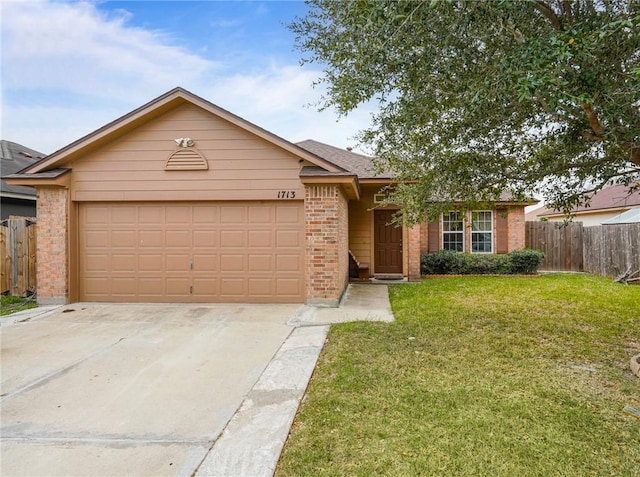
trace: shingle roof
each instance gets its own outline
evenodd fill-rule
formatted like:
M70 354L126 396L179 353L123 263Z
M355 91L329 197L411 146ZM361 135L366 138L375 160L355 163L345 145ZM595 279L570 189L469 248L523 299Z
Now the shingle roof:
M301 142L296 143L296 145L358 176L359 179L391 179L391 173L387 171L380 172L376 170L374 163L374 158L313 140L306 140Z
M0 151L1 155L0 160L0 175L4 177L18 172L33 164L43 158L45 154L26 147L16 143L4 140L0 140ZM36 192L34 188L30 187L9 185L3 180L0 181L0 189L3 195L8 194L12 194L36 197Z
M614 185L602 189L594 194L591 199L588 206L575 207L571 212L575 214L598 211L598 210L619 209L640 206L640 190L630 194L627 186L621 185ZM539 217L559 215L564 215L564 213L559 211L546 209L536 215Z

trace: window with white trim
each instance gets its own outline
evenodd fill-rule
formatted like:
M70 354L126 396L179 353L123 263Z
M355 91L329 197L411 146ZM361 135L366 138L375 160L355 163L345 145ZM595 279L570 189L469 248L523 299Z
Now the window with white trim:
M471 216L471 253L493 253L493 211L472 211Z
M452 211L442 215L442 228L443 250L451 250L460 252L464 252L464 212Z

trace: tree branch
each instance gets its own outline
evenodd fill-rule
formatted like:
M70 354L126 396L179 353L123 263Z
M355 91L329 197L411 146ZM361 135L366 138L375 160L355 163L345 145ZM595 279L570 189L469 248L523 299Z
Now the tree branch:
M583 103L582 106L588 120L590 126L595 135L596 138L601 139L604 133L604 129L598 118L597 114L590 103Z
M560 30L562 24L559 18L550 6L541 0L537 0L532 4L533 8L537 10L550 21L552 25L556 30Z
M571 0L563 0L563 13L567 23L572 23L573 19L573 17L571 7Z

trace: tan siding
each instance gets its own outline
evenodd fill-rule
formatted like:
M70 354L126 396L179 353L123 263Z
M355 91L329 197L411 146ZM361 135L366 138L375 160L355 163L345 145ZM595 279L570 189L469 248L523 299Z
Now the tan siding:
M164 200L222 200L226 199L269 200L277 199L278 190L295 191L298 198L302 198L304 190L301 186L298 175L300 167L299 158L256 136L193 105L182 105L95 151L73 164L72 199L78 201L101 200L157 200L159 193ZM164 171L166 161L176 149L174 138L189 137L195 141L195 147L208 160L209 169L193 171ZM186 191L192 194L185 198Z
M373 214L371 210L373 203L373 194L378 190L364 189L362 193L360 201L351 201L349 204L349 248L355 256L359 262L368 264L373 267L372 221Z

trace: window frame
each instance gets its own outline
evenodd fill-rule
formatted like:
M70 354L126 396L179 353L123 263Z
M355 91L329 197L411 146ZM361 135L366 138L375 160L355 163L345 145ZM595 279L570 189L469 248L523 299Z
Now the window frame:
M470 219L471 223L470 232L470 253L479 254L490 254L494 253L495 245L494 219L495 215L493 210L474 210L470 212ZM489 239L490 251L474 251L474 244L482 243L482 244L486 245L487 241L478 242L474 241L474 235L489 234L490 238ZM489 222L489 230L475 230L476 223L481 223L485 224ZM482 221L474 219L476 215L489 213L489 220L483 219Z
M464 252L466 247L465 227L466 221L466 212L453 210L446 213L442 213L441 218L441 228L442 250L452 250L458 252ZM457 241L453 242L455 244L461 243L463 249L461 250L446 248L445 236L455 235L461 235L461 242ZM461 228L458 230L445 230L445 223L456 223L461 222ZM451 214L456 214L459 220L452 221L450 220ZM447 245L451 243L450 241Z

